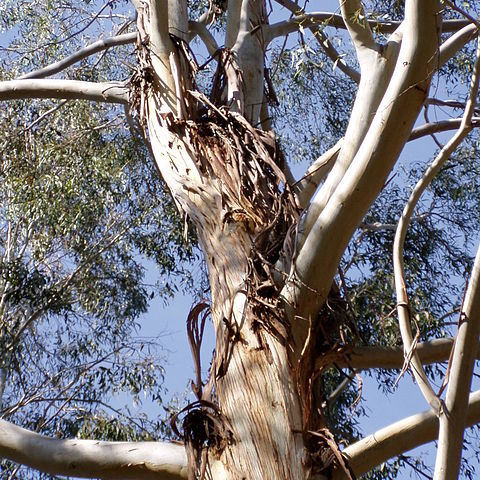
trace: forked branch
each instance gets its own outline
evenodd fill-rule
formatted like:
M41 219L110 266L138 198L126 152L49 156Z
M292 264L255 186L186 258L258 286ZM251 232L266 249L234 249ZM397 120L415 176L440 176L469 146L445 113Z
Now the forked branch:
M431 76L437 64L438 38L440 23L440 2L436 0L417 2L412 0L406 2L406 12L403 37L398 55L394 55L394 69L384 95L368 124L368 130L345 173L329 198L328 202L318 215L312 217L312 226L299 250L292 277L292 283L286 286L285 297L295 308L300 322L308 322L326 298L341 257L354 231L360 223L364 215L381 190L407 139L427 95Z

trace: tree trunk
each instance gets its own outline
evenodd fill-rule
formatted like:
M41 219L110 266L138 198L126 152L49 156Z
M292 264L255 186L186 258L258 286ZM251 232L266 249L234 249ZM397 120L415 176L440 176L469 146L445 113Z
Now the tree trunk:
M203 403L201 410L221 420L224 426L219 430L206 428L210 437L193 446L197 451L195 469L203 469L199 451L208 444L210 459L218 460L223 466L224 478L241 479L261 479L270 478L295 479L306 478L310 466L304 444L305 414L301 399L299 368L290 352L294 349L284 315L284 309L278 297L279 289L274 283L272 267L282 252L292 218L296 222L296 208L285 184L273 138L254 129L238 114L211 112L211 117L197 122L174 121L167 117L163 120L151 115L148 120L150 137L158 166L178 206L195 225L208 268L211 288L211 310L217 340L215 361L212 365L214 394L204 393L203 402L216 401L218 412Z

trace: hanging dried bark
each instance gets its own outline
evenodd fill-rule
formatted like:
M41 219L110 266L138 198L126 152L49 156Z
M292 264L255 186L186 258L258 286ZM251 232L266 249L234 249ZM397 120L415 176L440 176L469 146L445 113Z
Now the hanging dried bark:
M215 264L218 246L223 261L238 262L240 274L220 288L223 302L230 306L230 311L216 310L217 348L207 387L203 387L199 359L199 350L208 306L202 302L191 310L187 323L196 370L196 379L193 388L198 400L178 414L184 416L181 436L187 445L191 478L204 478L209 454L218 455L233 440L232 432L215 403L213 383L226 376L230 361L239 342L244 342L241 329L245 327L256 336L257 352L263 355L267 370L274 361L268 338L274 338L286 348L290 348L290 327L279 295L285 276L274 268L280 258L293 258L300 212L284 175L284 160L272 134L255 128L239 114L231 111L226 105L218 107L202 93L176 81L179 115L146 112L149 95L156 95L150 89L149 58L146 50L143 69L132 81L132 97L140 119L155 114L164 137L171 138L170 148L188 157L188 167L179 173L182 209L193 216L209 263ZM316 378L315 360L320 353L327 359L344 354L343 345L331 340L337 337L339 326L348 322L343 303L336 290L329 296L330 302L321 313L321 322L313 322L310 340L298 365L289 365L297 372L295 389L301 400L303 419L300 426L305 435L306 443L312 453L320 448L318 440L313 441L308 431L328 433L323 412L317 409L313 391ZM215 103L221 104L221 95L229 72L229 52L224 52L220 63ZM241 322L233 317L234 297L241 292L247 299ZM194 69L181 42L175 43L183 68ZM324 458L311 457L312 466L339 463L333 450L330 463ZM172 158L166 157L165 161L174 164L182 158L175 153ZM324 453L332 449L329 442L322 442L321 448ZM238 250L231 251L223 245L229 245ZM219 272L216 266L212 271Z
M233 442L232 433L228 427L228 423L214 403L204 400L199 400L190 404L172 417L170 421L170 424L175 434L184 441L187 454L189 470L188 474L189 480L204 480L208 465L208 454L217 455L225 449L226 445ZM183 414L182 427L181 432L178 428L177 421Z

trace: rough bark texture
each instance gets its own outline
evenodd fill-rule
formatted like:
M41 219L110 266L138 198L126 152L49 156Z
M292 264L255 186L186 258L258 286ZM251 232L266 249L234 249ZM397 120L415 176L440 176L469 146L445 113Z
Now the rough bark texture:
M301 404L295 379L295 368L288 362L289 332L285 323L271 269L285 245L289 226L296 217L296 207L286 187L273 137L252 128L240 115L211 110L206 116L196 121L178 121L166 116L148 115L148 127L158 166L179 207L194 223L209 271L211 290L211 310L217 338L216 357L213 367L215 395L198 400L218 402L224 429L220 432L209 432L213 437L224 436L223 441L214 441L208 438L195 449L210 446L210 458L221 459L227 479L303 478L309 466L303 441L304 425ZM203 466L201 456L196 455L195 467L199 476ZM211 408L202 406L205 415L212 415ZM153 97L149 108L155 108Z

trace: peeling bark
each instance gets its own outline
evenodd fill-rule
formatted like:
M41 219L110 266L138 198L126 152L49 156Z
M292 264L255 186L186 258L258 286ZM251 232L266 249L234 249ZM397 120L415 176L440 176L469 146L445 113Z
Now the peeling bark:
M354 472L362 473L382 456L376 451L364 463L353 446L346 449L343 456L326 426L318 377L332 365L398 367L400 352L360 349L339 344L339 327L348 324L345 304L333 280L346 245L383 186L409 136L427 94L433 72L476 32L471 24L440 47L440 4L438 0L407 1L405 22L384 27L392 34L386 45L377 44L358 0L341 2L342 18L334 15L331 19L349 30L360 63L361 80L345 139L318 161L302 180L292 186L273 135L255 127L267 118L263 88L266 44L278 32L291 29L295 18L269 30L264 1L229 0L225 48L217 52L215 39L201 27L194 32L204 36L219 65L210 99L196 89L194 75L196 66L188 51L190 37L186 0L134 1L137 11L139 68L132 79L129 99L122 84L91 85L40 81L2 82L0 99L34 96L86 99L130 104L149 140L157 166L180 213L194 224L208 269L211 300L210 308L217 339L210 384L203 386L199 374L195 390L198 401L185 409L182 432L187 447L188 479L204 478L209 469L214 479L257 479L354 478L345 459L351 458ZM186 478L185 458L150 468L143 476L141 458L134 455L135 467L119 473L117 463L107 466L102 478L117 476L147 478L162 472L168 478ZM451 343L442 341L424 345L421 361L443 359ZM421 435L430 438L435 430L432 414L424 414ZM387 452L398 451L386 432ZM82 471L91 476L94 469L87 459ZM315 190L327 173L331 172L312 201ZM29 463L15 450L10 458ZM73 58L78 58L104 45L97 45ZM50 471L71 474L71 468Z

